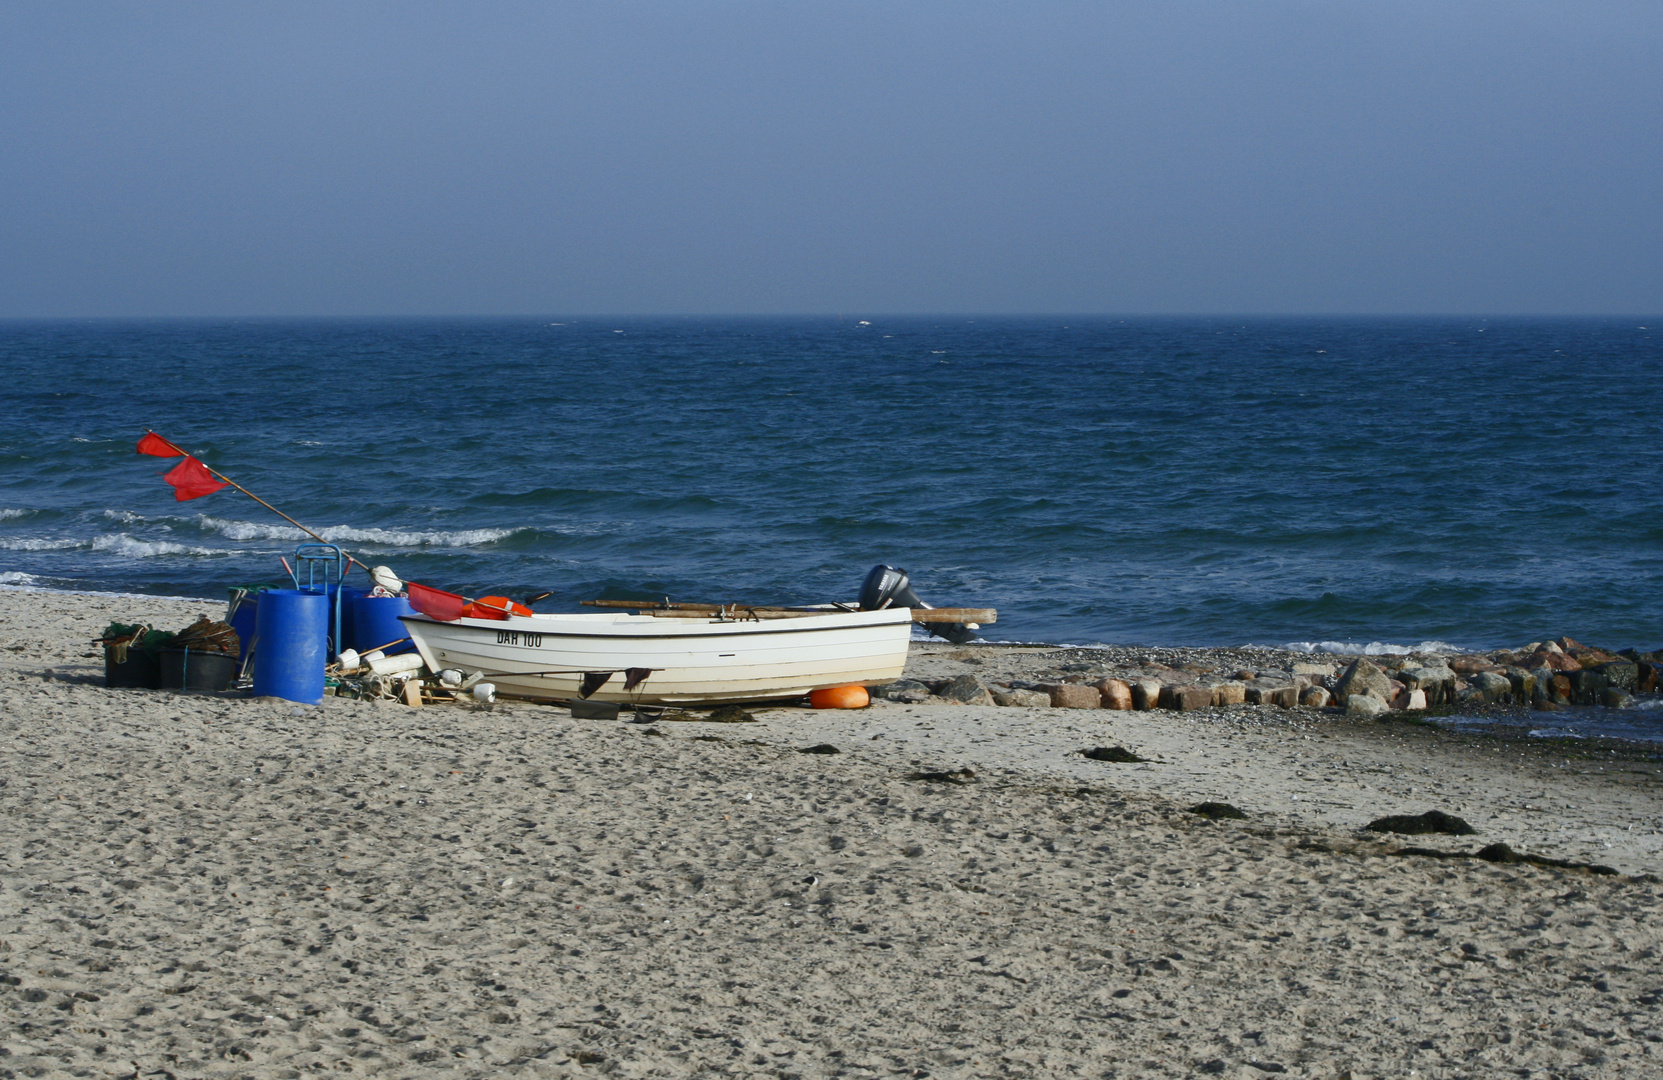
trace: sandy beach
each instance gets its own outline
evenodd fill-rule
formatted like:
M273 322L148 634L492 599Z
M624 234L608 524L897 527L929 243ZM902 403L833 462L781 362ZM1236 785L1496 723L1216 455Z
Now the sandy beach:
M880 703L861 711L755 710L756 724L576 721L562 708L513 703L417 708L327 698L322 706L105 688L94 637L112 619L182 626L220 603L0 591L0 803L7 825L0 848L0 1076L1025 1076L1426 1077L1663 1075L1663 765L1643 751L1494 738L1274 706L1179 713ZM1433 809L1463 816L1477 836L1396 837L1361 830L1373 817ZM907 674L932 679L1017 661L1017 655L917 645ZM1521 852L1611 867L1615 874L1402 853L1412 847L1464 853L1500 841ZM1080 756L1091 746L1124 746L1150 761L1119 765ZM1205 799L1231 803L1247 818L1215 822L1186 811Z

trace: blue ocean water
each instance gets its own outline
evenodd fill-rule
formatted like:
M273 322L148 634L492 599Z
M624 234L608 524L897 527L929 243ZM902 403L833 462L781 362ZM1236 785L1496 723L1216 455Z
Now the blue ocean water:
M1650 321L871 318L444 321L0 322L7 405L0 423L0 585L220 597L228 584L275 579L300 534L234 490L179 504L158 475L171 463L133 454L135 440L152 427L325 535L409 578L473 594L554 592L539 610L572 610L581 598L635 596L762 603L851 598L874 562L905 566L928 602L998 607L994 639L1198 645L1439 641L1486 648L1564 634L1615 647L1663 645L1663 327Z

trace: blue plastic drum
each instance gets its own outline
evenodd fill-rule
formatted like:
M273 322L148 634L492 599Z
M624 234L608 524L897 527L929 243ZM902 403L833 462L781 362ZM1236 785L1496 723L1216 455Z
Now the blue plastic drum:
M240 648L238 660L239 666L246 657L257 631L256 627L259 592L249 592L241 596L231 614L228 623L239 636Z
M408 633L398 616L416 614L406 598L358 596L349 599L352 612L353 636L348 638L350 646L361 653L383 646L397 639L408 637ZM416 651L413 642L405 641L384 651L389 655Z
M256 645L253 669L253 693L257 696L273 696L305 704L320 704L323 695L330 602L324 593L287 589L274 589L262 593L256 611Z

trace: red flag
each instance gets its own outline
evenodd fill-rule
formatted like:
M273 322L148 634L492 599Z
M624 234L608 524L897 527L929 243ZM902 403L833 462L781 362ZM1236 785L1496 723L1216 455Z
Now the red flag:
M210 494L226 486L225 482L215 479L200 461L188 455L180 463L163 476L164 480L176 489L176 501L186 501Z
M139 454L163 457L179 457L184 453L162 437L153 432L148 432L137 444L135 451Z
M405 582L409 601L416 610L438 621L454 621L462 617L464 610L468 603L466 598L457 594L424 586L413 582Z

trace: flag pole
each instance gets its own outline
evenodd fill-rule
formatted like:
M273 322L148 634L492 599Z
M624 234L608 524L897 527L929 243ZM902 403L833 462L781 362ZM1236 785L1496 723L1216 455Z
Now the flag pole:
M216 477L287 521L320 543L330 543L324 537L235 482L223 474L203 464L203 468ZM147 433L154 435L183 456L189 457L193 456L167 438L147 429ZM341 552L351 563L361 566L368 572L368 567L345 551Z

